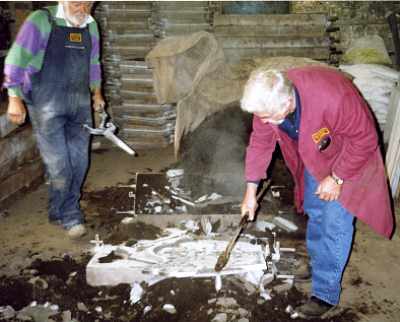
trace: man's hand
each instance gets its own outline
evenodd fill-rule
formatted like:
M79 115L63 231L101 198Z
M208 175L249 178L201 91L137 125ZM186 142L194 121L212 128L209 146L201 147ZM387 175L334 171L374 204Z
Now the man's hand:
M101 91L100 89L96 89L92 97L93 101L92 109L97 112L101 112L103 111L105 106L105 102L101 93Z
M256 197L257 188L257 184L251 183L247 183L247 187L244 198L241 205L241 215L242 217L248 214L248 218L249 222L254 220L255 213L258 207L258 205Z
M26 114L26 109L22 100L20 97L9 97L9 102L8 106L7 115L8 119L13 123L19 125L23 124L25 122Z
M322 180L317 189L315 193L317 195L318 195L320 199L327 201L333 201L338 199L340 195L341 191L341 185L337 184L334 179L330 176L327 176L326 178Z

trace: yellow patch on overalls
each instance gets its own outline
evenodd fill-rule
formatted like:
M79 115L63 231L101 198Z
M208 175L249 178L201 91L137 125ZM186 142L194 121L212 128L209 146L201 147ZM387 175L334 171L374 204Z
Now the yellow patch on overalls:
M312 138L315 143L318 144L322 139L323 138L330 133L329 129L325 127L318 130L318 131L312 134Z
M71 42L80 43L82 42L82 34L80 33L70 33L69 35L69 39Z

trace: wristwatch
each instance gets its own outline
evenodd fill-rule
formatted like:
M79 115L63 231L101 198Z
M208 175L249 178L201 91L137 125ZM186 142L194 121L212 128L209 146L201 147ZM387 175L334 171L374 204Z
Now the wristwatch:
M331 176L337 185L342 185L344 182L345 181L334 174L333 175L333 172Z

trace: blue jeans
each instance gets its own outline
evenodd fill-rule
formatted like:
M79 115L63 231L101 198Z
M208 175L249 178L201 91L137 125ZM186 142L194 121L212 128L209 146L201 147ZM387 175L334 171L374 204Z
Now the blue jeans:
M82 126L82 124L92 125L90 105L88 107L88 95L76 93L63 93L63 100L49 100L48 104L28 105L29 113L40 152L45 165L50 184L49 191L49 221L59 221L67 229L84 221L79 204L81 189L88 167L88 152L90 135Z
M312 277L312 295L324 301L333 305L338 304L341 291L341 282L343 273L350 254L352 244L354 228L353 223L355 218L335 200L330 202L319 199L315 192L318 186L318 182L305 170L304 176L305 180L304 209L309 218L307 226L306 239L308 253L311 261Z

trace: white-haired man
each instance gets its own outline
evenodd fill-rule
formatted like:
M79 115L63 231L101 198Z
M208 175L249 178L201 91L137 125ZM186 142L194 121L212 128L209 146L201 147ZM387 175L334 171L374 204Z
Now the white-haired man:
M355 217L365 222L378 233L389 238L393 229L393 219L384 167L380 152L374 120L365 102L351 82L340 71L325 67L310 66L290 69L285 72L260 69L254 71L246 84L241 102L242 109L253 114L253 128L246 154L245 171L247 186L242 205L242 215L249 213L249 219L253 220L257 208L256 193L258 182L265 177L276 143L280 145L282 154L295 182L294 198L297 210L308 215L306 238L308 254L310 258L312 282L312 294L308 301L296 309L300 314L307 317L319 317L338 304L341 290L341 280L351 249Z
M49 221L63 226L67 231L67 235L72 238L77 238L86 233L79 204L80 191L88 166L88 157L89 135L81 125L92 123L90 91L92 93L93 109L100 110L105 106L101 93L101 76L99 58L99 34L96 22L90 15L93 2L79 1L60 1L58 5L35 11L27 19L22 26L13 45L10 50L5 62L5 85L8 89L9 100L8 117L14 123L21 124L25 121L26 113L24 102L27 106L42 158L45 164L49 180Z

